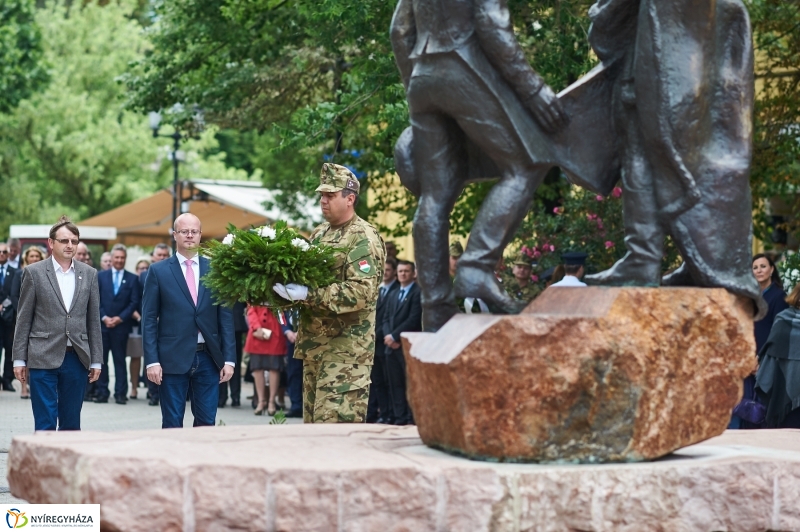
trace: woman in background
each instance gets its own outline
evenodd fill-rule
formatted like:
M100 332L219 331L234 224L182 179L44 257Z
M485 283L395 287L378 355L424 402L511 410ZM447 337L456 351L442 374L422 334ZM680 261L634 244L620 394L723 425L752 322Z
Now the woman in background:
M772 259L764 254L756 254L752 260L752 271L759 285L763 297L768 305L768 311L764 318L754 323L754 330L756 345L756 354L760 353L769 336L777 315L788 307L785 300L786 294L783 289L778 271ZM754 400L756 396L755 388L756 382L755 373L745 378L743 389L743 400ZM733 414L729 428L734 429L752 429L759 428L763 425L751 423Z
M254 306L249 306L247 312L247 319L249 328L245 344L244 351L250 355L249 365L254 379L254 384L258 400L255 415L262 415L266 412L270 416L274 415L277 409L275 401L280 383L280 375L285 366L285 356L287 351L286 340L279 323L272 311L268 307ZM265 380L264 371L269 371L269 398L268 403L265 397Z
M17 311L19 302L21 287L21 283L25 268L29 265L44 260L46 255L38 246L30 246L23 254L22 260L20 264L20 271L13 277L9 295L15 314ZM20 396L21 399L30 399L27 381L21 383Z

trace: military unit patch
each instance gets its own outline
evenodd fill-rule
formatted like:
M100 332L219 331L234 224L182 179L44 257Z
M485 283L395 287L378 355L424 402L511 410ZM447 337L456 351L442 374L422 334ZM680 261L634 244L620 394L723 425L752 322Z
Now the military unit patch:
M367 260L361 260L358 264L361 271L365 273L369 273L371 268Z

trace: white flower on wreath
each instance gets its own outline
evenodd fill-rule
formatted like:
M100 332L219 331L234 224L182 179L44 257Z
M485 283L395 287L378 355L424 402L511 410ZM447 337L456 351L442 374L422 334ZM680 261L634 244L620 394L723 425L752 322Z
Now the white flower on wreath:
M276 235L276 230L273 228L269 226L264 226L260 228L259 235L260 236L264 238L267 238L271 240L275 239Z
M228 234L222 239L222 244L227 245L232 245L234 241L235 238L233 234Z
M292 239L291 244L296 247L301 249L302 251L306 251L308 250L310 246L308 242L301 238L297 237L297 238Z

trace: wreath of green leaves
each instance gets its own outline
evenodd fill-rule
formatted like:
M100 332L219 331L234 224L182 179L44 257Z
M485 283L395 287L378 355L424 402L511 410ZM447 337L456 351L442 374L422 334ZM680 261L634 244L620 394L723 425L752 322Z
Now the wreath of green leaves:
M223 241L210 241L202 245L203 252L210 260L210 270L204 277L204 283L217 301L228 306L241 302L271 307L275 310L290 308L298 305L279 296L272 290L275 283L287 284L295 283L307 286L311 290L330 285L336 280L331 267L334 263L336 248L324 245L313 245L283 221L278 221L272 229L267 226L248 229L238 229L231 224L227 225L229 234ZM261 235L271 232L274 228L274 237Z

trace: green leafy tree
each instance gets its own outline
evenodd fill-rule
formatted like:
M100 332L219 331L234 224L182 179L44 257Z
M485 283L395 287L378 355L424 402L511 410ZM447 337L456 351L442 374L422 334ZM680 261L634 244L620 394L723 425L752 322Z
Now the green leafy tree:
M756 213L755 220L756 235L770 247L771 243L770 232L775 227L788 231L800 238L800 219L794 216L800 206L799 186L800 182L800 3L775 0L746 0L753 24L756 54L755 64L757 96L755 113L754 150L751 178ZM787 216L785 220L777 222L769 217L769 213Z
M0 113L9 112L22 100L28 97L47 82L48 76L43 54L41 31L35 20L34 13L35 9L33 0L0 0Z
M125 88L114 79L131 63L140 59L149 47L139 20L131 16L138 7L135 1L121 1L102 6L94 3L66 5L51 3L36 11L36 24L43 29L44 59L50 66L50 85L20 101L12 113L0 114L0 179L4 192L0 199L0 234L12 223L48 223L64 211L77 219L89 217L146 195L171 184L170 140L154 139L145 116L123 108ZM181 167L181 177L230 178L247 179L250 175L225 164L225 154L212 154L217 149L216 128L212 127L182 145L186 160Z

